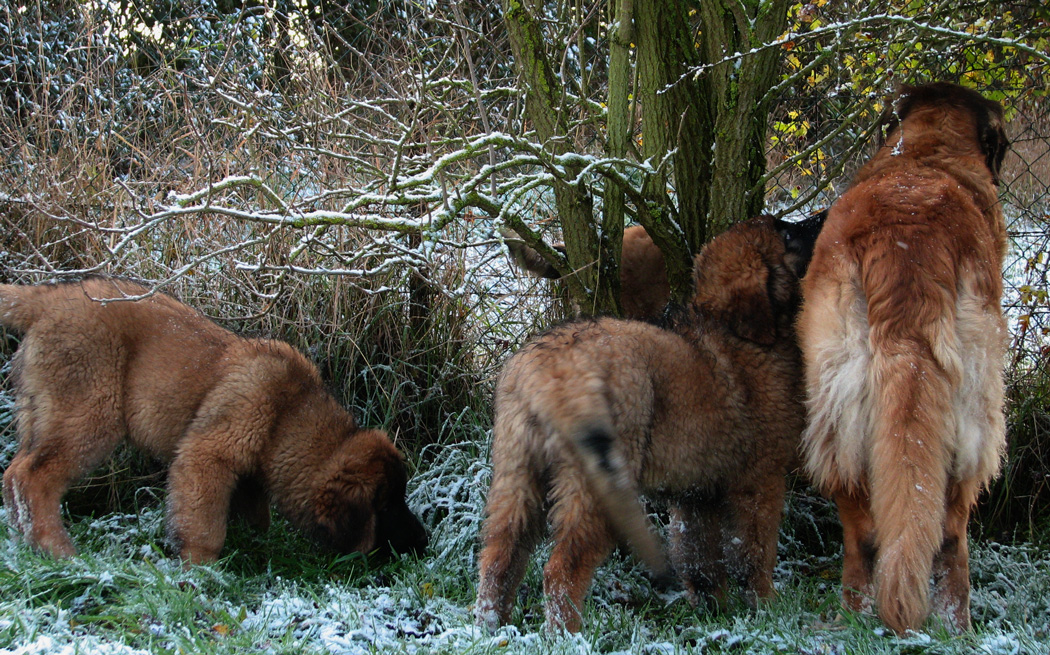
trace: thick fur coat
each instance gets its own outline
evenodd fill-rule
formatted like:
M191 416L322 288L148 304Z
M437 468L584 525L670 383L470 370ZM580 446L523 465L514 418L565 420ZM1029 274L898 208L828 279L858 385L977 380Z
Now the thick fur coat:
M980 490L997 474L1005 445L1002 374L1007 331L1000 304L1006 231L997 195L997 176L1007 144L1001 106L961 86L939 83L902 89L883 146L859 172L849 190L832 206L804 284L804 306L799 319L799 340L805 356L809 422L804 438L805 468L820 489L836 500L844 529L843 601L848 609L865 610L874 602L883 621L896 632L920 628L930 610L928 581L935 579L934 611L958 631L969 627L968 518Z
M533 339L508 361L497 382L492 459L494 470L483 531L476 618L489 628L508 622L530 554L542 537L549 518L555 546L544 570L547 627L579 630L583 601L596 568L619 540L627 542L658 574L667 572L662 549L651 532L638 494L665 497L672 507L670 560L694 600L723 594L728 576L743 585L750 603L773 594L772 577L787 474L794 463L803 421L801 363L793 327L799 301L798 278L818 228L761 217L736 225L706 246L695 262L695 296L667 330L643 322L601 318L567 323Z
M0 324L24 334L13 364L20 448L3 475L3 495L9 518L32 546L59 558L76 553L60 517L60 501L70 485L99 465L123 440L171 465L168 476L168 532L180 557L191 563L216 560L225 541L227 517L233 498L247 516L268 524L270 499L298 527L337 551L410 550L426 546L425 530L405 504L406 471L403 458L383 432L362 429L325 389L315 367L286 342L239 338L173 298L124 280L93 278L79 282L32 286L0 285ZM118 300L131 296L147 296L135 301Z

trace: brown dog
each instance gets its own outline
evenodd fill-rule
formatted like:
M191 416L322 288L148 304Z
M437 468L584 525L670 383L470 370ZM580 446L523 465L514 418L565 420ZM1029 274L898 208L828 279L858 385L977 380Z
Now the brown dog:
M820 489L836 500L844 530L843 604L851 610L869 609L873 598L883 621L896 632L919 628L929 613L928 584L932 573L935 583L934 611L958 631L969 627L968 516L980 490L997 474L1005 444L1002 372L1007 331L1000 304L1006 232L995 185L1006 146L1001 106L957 85L939 83L902 89L885 144L857 175L851 188L832 207L804 284L805 304L799 320L800 342L805 355L810 422L804 437L805 466Z
M620 299L624 317L630 319L653 321L660 319L670 299L670 289L663 254L642 226L634 226L624 229L620 265ZM504 230L503 234L512 261L519 267L536 276L551 279L560 279L560 274L539 253L525 245L513 231ZM820 224L826 216L826 209L809 217L814 219L810 224ZM562 245L554 245L555 249L565 251Z
M507 622L531 552L544 533L546 499L555 543L544 573L547 627L579 630L582 601L597 566L608 556L618 537L628 541L656 573L666 572L662 552L648 526L638 493L666 496L672 503L671 554L676 570L693 599L724 591L727 575L746 586L748 601L770 596L787 469L795 460L803 419L800 358L792 328L799 300L798 281L820 223L791 224L764 216L736 225L710 243L695 260L695 297L668 330L643 322L607 318L570 322L533 339L507 362L497 382L492 453L493 479L487 502L476 613L478 623L491 627Z
M670 290L663 255L642 226L632 226L624 230L620 263L621 305L625 318L644 320L654 320L660 317L670 298ZM512 262L533 275L550 279L559 279L560 275L541 255L524 244L516 234L506 229L503 233ZM564 246L554 245L556 249L564 251Z
M127 281L94 277L81 282L34 286L0 285L0 323L25 334L13 363L20 448L3 475L4 500L10 518L31 545L58 558L76 554L60 516L60 500L70 485L100 464L125 437L136 447L169 463L168 532L183 560L192 563L216 560L225 539L227 516L235 489L249 516L269 518L265 490L281 512L302 529L334 550L366 552L391 547L399 551L423 548L427 542L424 529L405 504L406 471L403 459L383 432L362 429L324 388L315 366L284 342L241 338L209 321L201 314L161 293L136 301L97 301L147 294L149 289Z

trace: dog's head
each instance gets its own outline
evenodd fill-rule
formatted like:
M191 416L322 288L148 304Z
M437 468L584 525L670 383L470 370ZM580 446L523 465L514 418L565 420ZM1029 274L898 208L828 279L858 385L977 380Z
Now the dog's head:
M828 209L812 214L802 221L790 222L777 219L776 224L776 230L784 240L786 252L785 261L795 272L798 278L802 278L805 274L812 256L816 240L820 233L828 214Z
M1004 129L1004 113L1000 103L986 98L976 91L953 83L939 82L916 86L902 84L883 117L883 143L894 143L895 133L908 118L924 110L939 111L949 110L965 112L972 116L974 132L971 137L979 147L995 184L999 184L999 173L1009 142Z
M722 323L737 337L766 346L774 345L791 327L800 302L799 279L804 273L812 255L813 246L826 217L826 212L821 212L800 222L792 223L769 216L761 216L736 224L707 244L694 261L694 290L693 307L698 314Z
M399 553L417 553L425 549L428 541L425 529L405 503L407 475L404 459L384 432L373 430L358 430L336 453L328 468L329 474L320 484L313 501L314 520L313 535L320 543L338 552L354 552L387 554L392 550Z

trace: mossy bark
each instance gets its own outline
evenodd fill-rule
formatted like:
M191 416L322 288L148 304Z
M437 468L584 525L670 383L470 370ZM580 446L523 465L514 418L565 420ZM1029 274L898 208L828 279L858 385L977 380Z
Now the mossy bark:
M553 155L563 154L569 150L567 104L562 84L557 78L547 56L542 34L532 7L522 0L504 0L504 17L517 71L525 90L527 119L531 122L539 140ZM571 185L559 179L553 185L556 206L563 233L570 271L562 271L564 281L574 302L583 313L618 312L618 295L614 286L616 277L601 274L606 267L595 265L602 260L618 262L617 255L606 250L600 254L600 245L594 219L594 201L588 189L582 185ZM567 172L572 179L579 170L568 167Z
M610 13L607 120L606 155L615 158L625 158L634 132L634 124L630 107L630 90L633 76L630 58L630 49L633 37L633 0L610 0ZM625 189L615 180L606 178L604 188L604 199L602 225L602 247L613 256L600 262L603 272L610 280L618 300L620 290L617 253L621 253L625 219Z
M736 222L761 213L764 206L764 190L755 187L766 171L766 145L769 105L767 94L776 80L779 48L760 48L776 39L786 29L788 0L706 0L700 3L702 44L705 61L714 64L707 72L709 96L714 116L714 149L709 184L719 192L712 195L706 214L706 222L711 235L717 234ZM719 64L723 59L738 53L752 53L747 56Z
M672 184L666 171L649 179L643 191L650 203L651 217L638 217L665 256L672 296L681 301L691 290L692 253L697 252L710 236L704 221L709 200L708 175L713 123L706 101L705 80L687 74L688 70L700 62L684 4L674 0L650 0L638 3L636 17L638 56L639 97L643 110L642 155L658 164L672 149L671 168L674 176ZM668 190L673 185L677 203L668 198Z

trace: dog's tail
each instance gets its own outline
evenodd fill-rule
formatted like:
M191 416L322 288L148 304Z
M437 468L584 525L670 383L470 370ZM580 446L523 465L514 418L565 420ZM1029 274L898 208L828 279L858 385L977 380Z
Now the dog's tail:
M27 286L0 284L0 325L21 332L26 332L39 317L43 311L44 305L36 300L39 286Z
M508 254L513 264L532 275L538 277L550 279L560 279L561 275L540 253L525 244L521 237L515 232L509 228L501 228L500 233L508 249ZM564 245L556 244L552 247L564 254L565 250Z
M569 440L582 459L588 480L602 504L608 521L617 534L662 583L669 575L669 569L663 548L652 530L644 507L639 496L639 488L617 444L617 435L605 385L599 375L583 375L572 380L572 390L556 400L559 409L554 428Z
M583 457L590 479L605 506L606 514L615 531L630 546L636 557L643 561L653 574L661 581L670 574L663 548L651 529L645 510L638 496L638 489L630 480L613 450L615 433L604 427L592 424L572 435L574 443Z
M929 612L928 592L934 557L942 545L948 472L953 440L952 387L961 374L954 328L954 287L936 279L933 271L946 270L930 262L922 274L915 274L914 261L921 253L909 253L903 246L868 250L874 254L863 263L862 283L867 297L872 359L869 380L873 411L871 439L868 444L870 497L878 557L875 573L877 606L881 619L897 633L919 628Z

